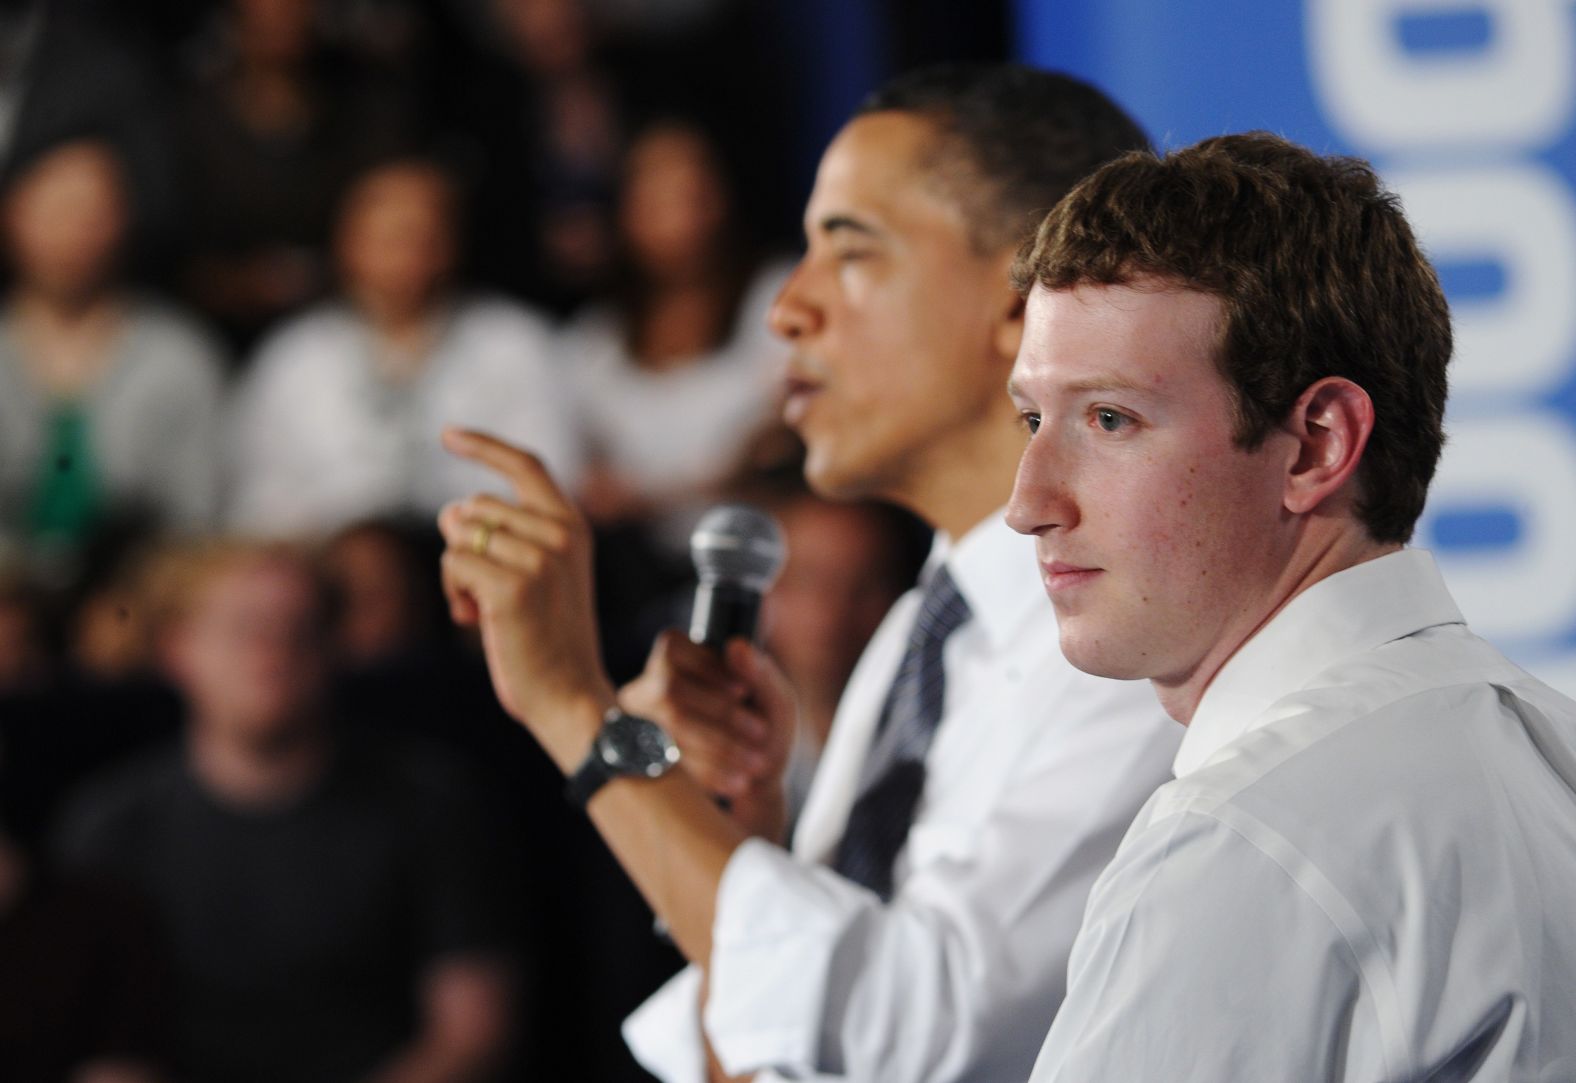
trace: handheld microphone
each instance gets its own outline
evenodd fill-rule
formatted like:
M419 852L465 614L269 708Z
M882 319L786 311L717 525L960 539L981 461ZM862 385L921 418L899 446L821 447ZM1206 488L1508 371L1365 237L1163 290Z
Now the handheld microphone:
M736 637L755 638L762 596L781 570L787 550L778 523L764 511L748 505L733 504L714 507L699 519L690 539L691 556L699 578L688 635L693 642L720 651L728 639Z

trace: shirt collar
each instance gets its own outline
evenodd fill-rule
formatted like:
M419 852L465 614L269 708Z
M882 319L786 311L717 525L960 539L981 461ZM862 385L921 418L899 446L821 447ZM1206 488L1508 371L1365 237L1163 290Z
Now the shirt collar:
M1032 540L1008 528L1003 507L976 525L956 542L938 530L921 581L927 583L935 568L944 563L970 608L973 619L983 630L992 648L999 649L1011 644L1024 621L1040 607L1047 607L1051 604L1037 584L1036 559Z
M1353 566L1319 581L1292 600L1226 662L1208 686L1188 726L1173 765L1179 779L1203 766L1226 746L1268 722L1266 711L1276 700L1299 689L1332 664L1429 627L1464 622L1429 552L1410 548Z

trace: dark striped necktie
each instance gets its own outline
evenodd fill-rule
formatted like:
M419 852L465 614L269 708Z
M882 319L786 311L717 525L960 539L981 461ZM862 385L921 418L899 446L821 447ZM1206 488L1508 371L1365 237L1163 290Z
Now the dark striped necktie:
M906 649L887 697L869 753L861 771L859 792L831 867L841 875L876 892L885 901L892 897L894 861L905 842L925 783L925 759L941 717L945 693L943 650L947 638L972 615L945 565L939 565L928 583Z

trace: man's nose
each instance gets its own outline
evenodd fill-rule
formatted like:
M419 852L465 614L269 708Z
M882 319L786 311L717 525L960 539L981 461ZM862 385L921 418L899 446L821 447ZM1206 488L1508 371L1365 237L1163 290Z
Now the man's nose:
M1059 454L1054 434L1043 430L1029 439L1021 457L1005 519L1012 529L1027 535L1040 535L1054 529L1065 529L1077 524L1079 515L1070 484L1073 467L1067 456Z
M801 261L794 269L774 300L767 317L768 326L777 335L790 342L796 342L818 329L821 321L820 309L811 299L807 285L808 273L805 262Z

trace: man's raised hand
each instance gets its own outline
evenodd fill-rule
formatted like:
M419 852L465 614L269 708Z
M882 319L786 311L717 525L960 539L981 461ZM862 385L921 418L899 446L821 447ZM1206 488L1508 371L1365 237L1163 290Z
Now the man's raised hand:
M515 501L482 494L444 507L438 521L447 545L442 560L443 585L453 619L480 628L494 687L506 711L527 725L563 768L571 768L583 754L595 727L584 723L613 703L613 692L601 665L593 606L590 533L581 514L555 484L540 461L530 453L483 433L452 429L443 434L447 450L492 469L509 482Z

